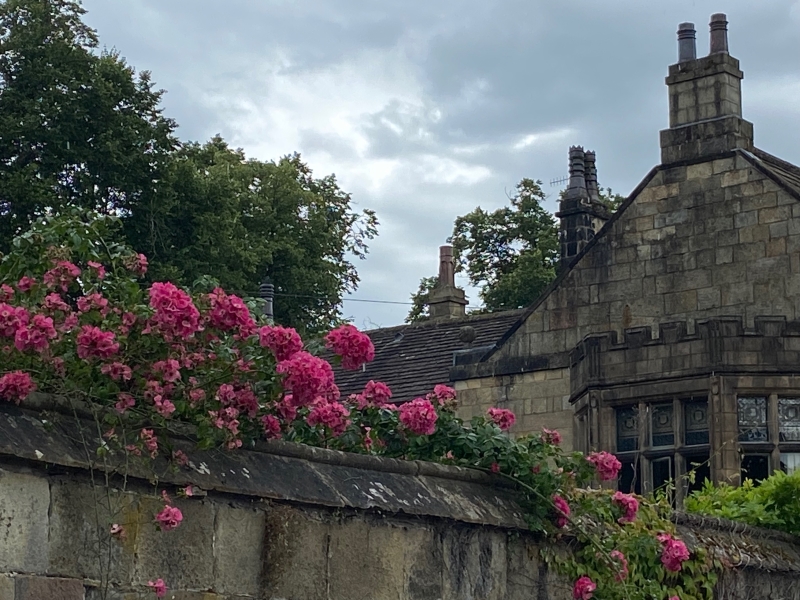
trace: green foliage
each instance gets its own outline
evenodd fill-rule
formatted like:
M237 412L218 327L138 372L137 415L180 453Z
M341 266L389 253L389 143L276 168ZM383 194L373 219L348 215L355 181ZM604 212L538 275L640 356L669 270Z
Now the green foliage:
M80 20L84 12L79 3L68 0L6 0L0 3L0 176L0 250L6 250L13 236L23 231L39 216L71 206L103 211L129 211L132 205L152 198L167 156L176 143L172 135L175 124L162 116L159 106L162 92L154 90L148 72L137 74L114 52L98 53L96 34Z
M213 276L221 286L241 294L252 294L266 275L276 283L275 316L277 322L306 331L325 331L339 321L342 296L356 289L359 279L351 257L363 259L368 249L366 242L377 234L377 218L371 210L353 211L351 196L340 189L334 176L315 178L311 170L298 155L287 156L276 163L246 158L241 150L232 150L219 136L204 145L188 144L174 154L162 184L157 202L138 204L125 221L127 235L133 246L149 255L153 280L169 279L187 286L202 276Z
M554 217L540 205L546 199L540 183L527 178L520 181L509 205L489 213L479 207L467 214L456 219L451 240L458 260L458 269L466 272L472 285L482 287L480 294L487 311L521 308L532 303L555 277L555 269L559 254L558 230Z
M756 485L751 479L746 479L738 488L724 483L715 485L707 481L702 489L692 494L686 501L687 511L704 515L720 517L756 526L772 528L800 535L800 470L788 475L780 470Z
M438 275L431 277L425 277L421 279L418 291L411 296L412 306L405 320L406 323L413 323L423 321L430 317L428 305L427 305L430 293L436 285L438 281Z
M627 198L619 194L613 193L612 188L600 188L599 190L599 198L601 203L608 208L611 213L615 213L626 199Z
M674 526L670 523L671 505L666 499L641 501L637 517L633 522L622 525L615 524L620 510L613 503L612 492L595 490L585 491L578 490L573 496L573 510L582 516L571 530L578 542L570 556L557 556L551 552L544 556L558 570L574 579L586 575L598 584L593 598L623 600L635 598L666 599L676 596L681 600L699 600L711 597L718 577L711 558L703 548L696 548L689 560L683 562L679 572L669 572L661 562L662 545L655 534L662 533L675 534ZM616 579L622 564L611 555L613 551L621 552L627 559L629 572L626 578Z
M354 211L350 195L340 189L334 176L316 177L298 155L289 155L274 163L247 159L241 151L230 149L219 136L204 144L180 145L173 134L176 124L162 115L160 102L163 91L155 91L148 72L137 73L114 52L99 52L96 33L81 21L84 11L78 2L70 0L0 0L0 251L9 251L11 239L26 230L38 217L56 215L73 207L121 216L124 225L115 238L150 256L152 279L169 279L189 287L196 279L212 277L228 288L243 294L255 292L266 275L276 283L275 313L277 321L304 331L321 331L339 322L342 296L355 290L359 281L354 259L363 259L368 251L367 242L376 235L377 220L372 210Z

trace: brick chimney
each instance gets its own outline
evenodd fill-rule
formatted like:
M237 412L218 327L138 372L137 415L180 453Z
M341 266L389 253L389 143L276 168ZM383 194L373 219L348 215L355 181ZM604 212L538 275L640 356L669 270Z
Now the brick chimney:
M753 124L742 119L741 88L742 72L739 68L739 61L728 54L728 47L726 14L719 13L712 15L710 25L710 52L708 56L696 58L695 34L694 23L681 23L678 30L678 62L670 67L666 82L669 92L669 129L661 131L662 164L669 164L678 161L700 159L738 148L753 149Z
M599 190L597 181L596 156L594 152L586 152L580 146L569 148L569 185L560 202L559 211L555 216L560 219L560 224L561 268L565 267L585 246L593 238L595 234L610 217L609 210L599 201Z
M456 318L466 316L465 308L468 303L463 290L455 286L455 265L452 246L447 245L439 247L440 260L438 283L429 294L428 302L430 318Z

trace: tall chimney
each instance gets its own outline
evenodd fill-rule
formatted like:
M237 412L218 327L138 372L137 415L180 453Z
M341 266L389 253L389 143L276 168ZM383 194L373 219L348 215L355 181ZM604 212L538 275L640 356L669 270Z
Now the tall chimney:
M596 153L593 151L586 151L584 155L585 177L587 192L590 202L600 202L598 183L597 179L596 158Z
M465 316L467 302L464 290L455 287L455 267L453 247L449 245L439 247L439 274L437 284L429 294L428 301L429 312L431 318L456 318Z
M718 155L736 148L753 149L753 125L742 118L741 89L742 72L739 68L739 62L728 54L727 25L726 14L719 13L712 15L710 23L710 55L695 59L694 25L690 23L680 24L678 32L679 62L669 67L669 74L666 80L669 92L669 129L661 131L662 164L668 164L688 160L695 160Z
M677 32L678 38L678 62L680 63L696 59L696 31L693 23L687 22L680 24Z
M559 233L561 254L560 268L565 268L575 256L581 252L588 242L592 240L596 232L610 217L608 209L599 202L599 191L597 183L596 156L594 152L585 152L581 146L574 146L569 149L569 185L560 202L559 211L556 216L560 221L560 229Z
M710 54L721 53L728 53L728 49L727 28L728 22L724 13L716 13L711 16L710 27Z

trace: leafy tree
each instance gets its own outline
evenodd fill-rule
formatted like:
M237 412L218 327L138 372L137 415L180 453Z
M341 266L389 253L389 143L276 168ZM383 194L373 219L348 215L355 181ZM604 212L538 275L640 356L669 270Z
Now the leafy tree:
M418 291L411 296L412 306L405 320L406 323L411 323L423 321L430 317L429 313L428 302L430 293L438 282L438 276L426 277L421 279Z
M157 201L136 205L126 221L128 236L134 246L150 257L152 278L177 280L187 285L204 276L211 276L226 288L245 294L254 292L262 279L268 275L276 285L275 314L278 322L307 330L322 330L335 324L340 317L339 308L343 295L356 289L359 280L356 268L349 257L364 258L368 249L366 242L376 235L377 218L371 210L353 211L350 195L340 189L334 175L318 179L297 153L272 163L247 158L241 150L233 150L218 136L204 145L188 144L174 153Z
M165 161L176 142L172 134L175 124L162 116L159 104L162 92L153 90L149 72L136 73L114 52L97 52L98 42L95 32L81 21L84 11L78 2L70 0L0 0L0 185L0 249L7 250L12 236L26 229L36 217L69 206L123 213L139 202L152 199Z
M487 312L524 307L533 302L554 278L559 253L558 230L554 217L540 205L545 198L540 182L525 178L517 186L508 206L489 212L479 207L467 214L456 219L451 242L458 260L456 269L467 273L470 284L481 287L480 296ZM412 297L415 305L423 301L419 293ZM423 314L413 310L408 319Z
M191 143L181 146L173 134L175 123L161 114L161 91L154 91L148 72L137 73L114 52L99 52L97 34L81 21L85 12L76 0L0 0L0 252L8 251L11 240L40 216L60 214L73 207L121 217L124 225L120 240L151 257L151 279L170 279L187 286L199 279L213 279L241 293L253 293L266 275L276 283L276 320L308 332L324 329L339 321L342 295L356 289L359 279L352 257L365 257L368 240L375 236L377 221L372 211L353 211L350 195L340 189L334 176L317 178L297 154L272 162L249 160L218 137L203 145Z

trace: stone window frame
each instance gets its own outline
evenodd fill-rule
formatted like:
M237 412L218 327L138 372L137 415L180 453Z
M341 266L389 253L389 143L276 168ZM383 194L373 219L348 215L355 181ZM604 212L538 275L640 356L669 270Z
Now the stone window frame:
M740 478L744 480L744 475L741 471L741 462L744 456L749 455L753 456L760 455L768 457L768 475L771 475L781 469L781 454L800 454L800 441L780 441L779 400L790 398L800 398L800 391L789 388L778 391L762 389L736 389L735 404L738 419L739 397L761 397L766 398L767 417L766 421L768 441L750 442L742 441L737 437L737 447L740 458Z
M675 495L674 502L680 504L688 493L689 485L685 477L689 471L693 460L702 460L707 463L708 475L711 479L711 459L712 455L711 436L711 403L707 392L688 392L684 391L679 393L642 398L638 402L622 401L608 404L614 411L612 445L614 453L622 462L632 462L638 466L638 474L641 478L641 492L647 494L653 492L653 463L666 458L671 458L671 476L675 486ZM634 451L619 452L617 448L617 432L616 411L636 406L639 415L646 414L648 418L638 420L638 448ZM702 400L706 403L709 438L708 443L686 445L685 440L685 405ZM668 404L672 402L672 413L674 444L669 446L652 446L652 407Z

